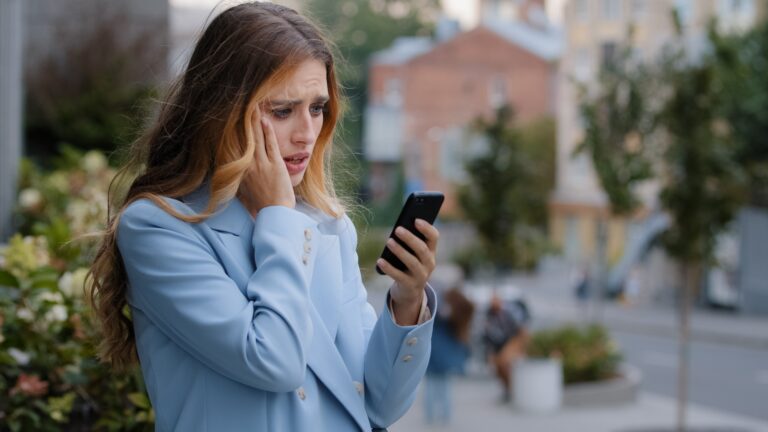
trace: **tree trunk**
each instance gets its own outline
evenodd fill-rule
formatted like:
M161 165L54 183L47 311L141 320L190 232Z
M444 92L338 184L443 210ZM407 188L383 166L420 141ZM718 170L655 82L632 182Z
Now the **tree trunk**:
M607 229L608 221L598 216L596 230L596 262L594 276L590 282L590 294L592 297L593 310L592 317L592 321L597 324L601 324L603 320L603 306L604 298L606 294L605 289L607 260L606 256L607 244Z
M690 314L691 306L699 282L699 266L695 263L688 261L684 261L681 269L682 277L682 283L681 292L679 298L679 347L678 378L677 401L677 431L684 432L686 428L687 406L688 396L688 374L690 359L690 351L689 347L690 335Z

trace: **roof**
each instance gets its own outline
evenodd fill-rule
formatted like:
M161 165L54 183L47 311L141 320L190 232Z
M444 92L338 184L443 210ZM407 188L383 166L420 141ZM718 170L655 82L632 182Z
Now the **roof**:
M400 37L396 39L390 47L375 53L371 56L371 62L378 64L385 64L398 65L406 63L412 59L431 50L435 44L431 37Z
M522 22L496 21L487 20L481 25L492 31L508 41L520 47L545 60L550 61L556 60L560 57L563 47L563 34L559 29L552 27L538 28Z
M563 45L563 34L559 29L552 27L539 28L522 22L498 21L486 20L481 26L496 34L505 40L547 61L553 61L560 57ZM376 52L371 56L371 63L376 64L401 65L407 63L413 59L429 52L438 45L446 41L438 42L429 37L422 36L414 37L398 37L390 47ZM462 33L455 35L461 37Z

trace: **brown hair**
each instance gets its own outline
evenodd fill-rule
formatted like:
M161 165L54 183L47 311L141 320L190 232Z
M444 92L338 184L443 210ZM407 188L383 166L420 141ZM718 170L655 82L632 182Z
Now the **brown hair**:
M442 299L450 311L447 321L448 327L457 339L463 342L469 342L470 338L470 333L472 318L474 314L474 304L457 288L452 288L445 292Z
M109 186L116 214L110 217L100 248L90 269L90 302L103 334L99 349L102 360L118 368L128 366L136 360L134 333L126 302L127 277L116 241L116 231L121 213L130 203L146 197L177 218L192 223L203 221L223 203L235 197L244 174L253 162L255 143L247 138L252 113L273 88L286 80L300 63L309 59L321 61L326 67L329 98L315 149L302 183L295 188L296 194L309 204L334 217L340 217L344 210L330 182L328 157L332 138L341 110L340 92L336 80L333 57L326 40L315 26L290 8L270 3L253 2L238 5L224 11L210 23L198 41L185 72L172 87L155 120L132 146L129 160ZM195 190L207 181L210 185L210 201L202 213L190 216L178 213L160 197L179 198ZM116 198L112 191L129 182L127 192Z

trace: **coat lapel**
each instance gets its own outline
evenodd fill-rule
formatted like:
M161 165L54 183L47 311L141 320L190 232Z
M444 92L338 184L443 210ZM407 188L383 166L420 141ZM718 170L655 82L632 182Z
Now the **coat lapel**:
M317 377L349 413L363 430L370 430L370 424L366 412L363 397L357 393L352 377L334 343L334 339L338 325L338 309L343 280L339 239L337 233L330 232L317 210L300 203L296 208L318 221L319 241L317 259L310 289L310 316L315 330L308 349L308 366ZM239 200L235 198L219 208L205 223L219 233L228 250L220 253L239 254L250 250L249 246L253 225L253 219ZM198 213L205 209L209 195L208 187L203 187L183 198L185 202ZM242 271L227 270L231 277L239 276L244 285L248 278ZM235 252L232 242L239 238L240 251ZM221 232L234 236L221 236Z
M308 355L308 366L349 413L363 430L370 430L370 422L367 417L363 398L355 389L352 378L324 325L322 319L312 305L310 309L315 330Z

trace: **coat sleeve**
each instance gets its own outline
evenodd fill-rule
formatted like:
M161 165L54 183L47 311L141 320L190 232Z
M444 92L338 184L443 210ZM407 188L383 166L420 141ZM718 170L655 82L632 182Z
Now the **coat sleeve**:
M367 294L360 277L357 284L358 298L361 304L361 312L367 347L364 360L365 403L368 416L373 427L385 428L392 424L405 414L415 399L418 385L426 370L430 354L432 328L437 305L434 290L429 286L424 288L432 318L421 324L412 326L400 326L395 323L388 306L390 297L388 293L384 309L378 319L373 308L366 301ZM349 255L345 260L351 260L357 267L357 257L356 253L357 235L350 219L346 218L349 247L345 248ZM356 271L359 276L359 266Z
M276 392L293 390L303 383L306 366L306 349L313 332L309 317L309 284L316 247L306 248L309 236L304 233L317 225L313 220L297 211L284 207L268 207L262 210L256 219L252 241L255 252L255 272L251 275L244 294L227 274L215 253L198 229L174 217L147 200L140 200L130 205L122 214L118 227L117 242L129 281L129 302L133 308L138 308L171 340L198 360L217 372L243 384L259 389Z

